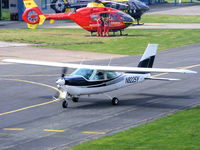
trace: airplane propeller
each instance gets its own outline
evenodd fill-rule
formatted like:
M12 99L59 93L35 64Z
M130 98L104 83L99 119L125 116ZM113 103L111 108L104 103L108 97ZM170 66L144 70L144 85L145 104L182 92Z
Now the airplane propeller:
M64 67L62 70L61 78L64 78L66 73L67 73L68 69L67 67Z
M68 68L67 67L63 67L61 74L61 76L56 82L58 90L60 90L60 92L56 92L56 94L52 97L56 99L58 98L62 98L63 100L66 96L66 92L63 92L62 90L62 86L65 85L65 79L64 78L68 70Z

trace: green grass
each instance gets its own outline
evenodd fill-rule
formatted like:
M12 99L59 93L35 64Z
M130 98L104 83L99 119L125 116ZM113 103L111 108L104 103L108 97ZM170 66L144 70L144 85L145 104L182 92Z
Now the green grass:
M141 22L148 23L200 23L200 16L198 15L143 15L141 21Z
M127 130L110 136L106 136L102 138L88 142L82 144L74 147L70 148L70 150L200 150L200 116L199 118L200 111L200 107L195 108L191 109L176 113L176 114L142 125L138 127Z
M10 15L9 10L5 9L3 9L2 12L2 18L0 19L5 20L10 20Z
M155 29L128 29L124 32L129 34L128 36L106 37L90 37L90 33L81 29L38 29L34 30L26 29L0 29L0 41L22 42L26 43L43 44L47 44L43 47L46 47L60 49L74 50L83 51L87 51L118 54L129 55L133 55L142 54L148 43L159 43L159 50L163 50L165 49L172 48L195 43L200 43L199 34L200 36L200 30L196 29L185 30L177 29L161 29L163 30Z

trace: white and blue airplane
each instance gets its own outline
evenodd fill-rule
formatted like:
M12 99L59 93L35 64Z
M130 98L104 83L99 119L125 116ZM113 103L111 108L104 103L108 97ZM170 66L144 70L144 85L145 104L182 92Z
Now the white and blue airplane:
M34 61L30 60L10 59L4 59L3 62L20 63L25 64L38 65L58 67L62 67L65 68L61 77L61 78L56 81L57 86L60 91L59 98L63 99L62 107L67 109L68 105L68 99L71 98L73 102L78 102L80 95L88 95L104 93L112 91L138 83L142 82L148 79L153 80L159 80L172 81L180 79L164 78L160 78L154 77L150 74L153 73L198 73L190 70L178 69L152 68L158 45L159 44L148 44L148 45L137 67L133 67L111 66L87 65L80 64L62 63L56 62ZM72 68L77 69L70 75L65 77L66 69L68 68ZM118 105L119 101L118 97L112 97L112 105Z

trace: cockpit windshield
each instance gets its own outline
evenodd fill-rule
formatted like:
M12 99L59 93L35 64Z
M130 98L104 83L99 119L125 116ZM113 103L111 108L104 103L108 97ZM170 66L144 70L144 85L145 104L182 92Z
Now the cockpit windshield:
M111 79L115 78L121 74L115 72L109 71L104 71L96 70L81 68L76 70L70 75L78 76L82 76L86 79L90 81L108 80Z
M133 18L129 15L121 11L114 11L118 13L125 23L126 22L132 23L133 22Z
M89 80L94 71L95 70L89 69L81 68L76 70L70 75L75 75L82 76L88 80Z

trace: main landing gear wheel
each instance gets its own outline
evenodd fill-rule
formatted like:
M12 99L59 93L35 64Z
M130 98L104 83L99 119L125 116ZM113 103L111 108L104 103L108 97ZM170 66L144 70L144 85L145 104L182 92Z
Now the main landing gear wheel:
M68 103L65 99L62 104L63 109L64 108L67 108L68 107Z
M115 97L112 99L112 104L114 105L118 105L119 103L119 99Z
M79 98L77 97L73 97L72 100L74 102L78 102L79 100Z

